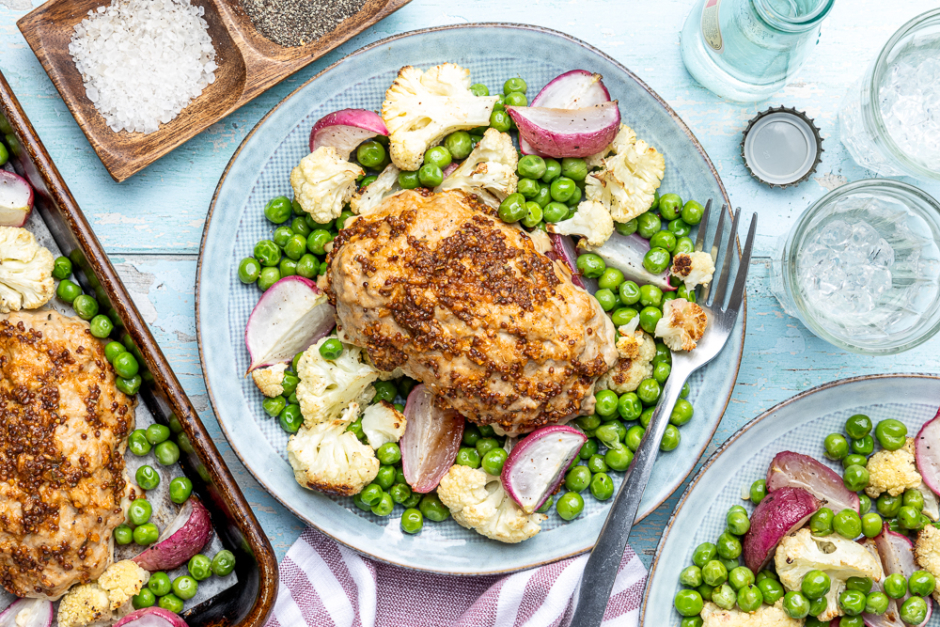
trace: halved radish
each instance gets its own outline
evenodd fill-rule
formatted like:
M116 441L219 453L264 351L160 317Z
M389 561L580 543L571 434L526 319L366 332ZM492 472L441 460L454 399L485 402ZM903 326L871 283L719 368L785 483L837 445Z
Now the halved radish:
M801 528L805 523L820 507L820 501L806 490L800 488L786 487L769 494L759 503L751 516L751 525L743 540L743 552L745 563L753 572L759 572L770 562L777 546L786 535Z
M33 189L27 181L15 173L0 169L0 226L20 227L25 224L31 212L34 201Z
M900 619L898 611L898 606L895 600L889 598L887 610L882 614L879 615L866 613L862 615L865 623L869 627L904 627L904 623ZM883 564L882 559L878 551L877 544L874 539L867 538L863 538L856 541L862 546L880 563ZM872 592L883 592L883 582L885 577L884 573L882 577L879 581L873 581Z
M180 617L174 613L159 607L152 606L135 611L125 617L116 623L113 627L187 627L187 623Z
M578 109L569 109L507 106L506 110L517 126L521 137L525 139L532 148L542 154L557 158L570 157L586 157L597 153L611 143L619 130L620 114L616 100L597 105Z
M899 573L908 579L919 568L915 562L913 545L907 537L892 531L886 525L881 534L874 538L882 563L885 576ZM928 597L927 602L927 618L920 626L928 624L932 614L932 603ZM898 623L873 623L874 627L882 627L886 625L893 625ZM897 605L899 606L911 595L907 594L903 598L898 600ZM865 622L869 622L866 615Z
M658 274L650 273L643 265L644 256L650 249L649 241L635 233L628 236L621 235L615 231L605 243L598 247L586 246L585 250L595 253L603 259L607 266L620 270L626 279L633 281L641 285L646 284L654 285L665 291L674 291L678 289L669 282L669 268Z
M360 144L369 139L376 136L388 136L388 131L381 116L372 111L361 109L343 109L329 114L318 121L312 128L309 141L309 145L311 153L321 146L329 146L335 148L341 159L348 160L351 153Z
M923 426L915 438L915 453L916 465L924 483L936 494L940 494L940 410L937 415Z
M0 615L0 627L52 627L54 615L53 605L51 601L43 599L30 599L23 598L13 601Z
M766 478L766 488L769 493L787 487L798 487L806 490L821 500L832 510L837 513L843 509L851 509L858 512L860 504L858 496L846 488L841 477L832 470L812 457L789 451L784 451L777 454L769 466Z
M245 342L251 361L249 372L263 366L290 361L297 353L306 349L328 334L335 325L335 309L327 300L327 296L321 292L313 281L296 275L286 277L278 281L263 293L250 316L245 331Z
M133 558L133 561L146 570L152 572L176 568L198 553L208 542L212 532L212 525L208 511L196 497L190 497L181 508L173 523L162 532L157 542L142 553Z
M445 411L435 407L433 395L424 384L415 387L408 397L405 409L406 426L404 434L399 442L401 451L403 472L408 484L415 492L426 493L436 488L442 478L453 464L460 446L466 420L455 411Z
M557 77L547 84L530 102L530 106L535 107L570 109L576 109L601 104L610 101L609 93L602 81L602 76L585 70L572 70ZM524 138L519 137L520 151L524 154L538 154Z
M535 512L556 489L564 479L565 474L577 457L581 447L587 440L585 434L571 427L560 425L552 425L535 430L515 445L505 462L501 476L502 483L508 494L528 514Z

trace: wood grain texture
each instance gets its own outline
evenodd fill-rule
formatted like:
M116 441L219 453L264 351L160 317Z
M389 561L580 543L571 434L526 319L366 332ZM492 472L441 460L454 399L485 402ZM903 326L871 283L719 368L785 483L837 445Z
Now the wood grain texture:
M444 0L417 0L274 87L120 186L109 177L13 23L24 13L4 8L0 0L0 65L135 298L140 309L231 468L281 558L303 525L272 499L241 466L213 420L200 370L193 317L196 256L207 209L217 182L232 153L254 124L275 104L316 73L361 46L393 34L424 27L466 22L500 20L540 24L584 39L628 66L674 107L709 152L735 204L760 214L760 227L748 288L748 329L744 357L734 395L707 454L755 415L800 391L839 378L881 372L940 372L935 340L903 355L880 358L860 357L839 350L812 335L804 326L784 313L770 293L767 281L770 256L778 240L807 206L837 185L873 176L853 163L839 141L836 113L849 84L856 81L891 33L910 18L936 6L935 0L860 0L837 2L813 54L796 80L768 102L744 106L722 101L695 83L684 70L679 54L679 33L692 0L626 0L614 3L597 0L534 0L524 3L498 3L491 0L457 4ZM739 157L740 132L756 112L782 103L808 112L821 127L826 151L814 177L797 188L769 190L750 178ZM635 529L632 543L647 564L678 497L674 496ZM940 185L907 180L940 198Z
M324 37L302 46L286 48L269 41L257 32L237 0L195 0L195 4L203 8L209 34L215 47L218 67L214 81L176 117L151 134L113 132L85 94L84 82L70 55L68 47L75 28L89 12L108 3L102 0L51 0L18 20L17 25L108 172L118 183L125 180L285 78L402 6L410 0L368 0L361 9Z

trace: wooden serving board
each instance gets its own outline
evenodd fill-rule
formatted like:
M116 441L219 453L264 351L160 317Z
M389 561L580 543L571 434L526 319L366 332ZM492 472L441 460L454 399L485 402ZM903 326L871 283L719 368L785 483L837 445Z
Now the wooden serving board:
M90 10L109 4L109 0L50 0L17 21L17 25L107 170L117 182L123 181L279 82L405 5L411 0L367 0L362 9L339 24L336 29L317 40L302 46L287 48L274 43L258 33L237 0L193 0L193 4L203 7L211 38L216 51L216 80L173 120L150 134L112 131L87 97L82 79L67 49L76 25L85 18Z

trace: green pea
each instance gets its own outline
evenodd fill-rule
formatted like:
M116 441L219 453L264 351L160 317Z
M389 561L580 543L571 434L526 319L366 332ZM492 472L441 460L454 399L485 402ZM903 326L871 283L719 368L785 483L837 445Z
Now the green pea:
M810 529L812 534L816 536L827 536L833 534L833 525L834 513L830 508L822 507L810 518Z
M668 220L673 220L678 218L682 208L682 200L677 194L671 193L660 195L658 208L662 217Z
M901 620L910 625L919 625L927 619L928 610L927 601L923 598L919 596L911 596L900 605L899 612Z
M897 516L903 504L901 496L892 496L888 493L884 493L876 500L876 508L879 514L885 518L893 518Z
M635 317L639 314L636 309L629 307L624 307L615 310L611 317L613 324L618 327L628 324Z
M97 301L91 296L82 294L76 297L72 302L73 308L78 316L79 317L84 320L90 320L98 313L99 309Z
M739 590L747 586L755 583L755 578L753 572L748 568L744 566L738 566L730 571L728 574L728 582L735 590Z
M152 447L151 443L147 440L145 431L141 429L137 429L128 436L128 448L133 454L139 457L143 456L149 453Z
M458 451L455 461L456 464L466 466L473 468L479 468L481 461L481 457L475 448L461 447Z
M864 612L866 600L866 595L860 591L854 590L846 590L839 595L839 605L847 616L857 616Z
M627 236L631 235L636 232L638 227L638 223L636 217L626 222L619 222L615 223L615 228L618 233L622 235Z
M539 182L530 178L520 178L517 184L517 191L523 195L527 200L532 200L539 194L540 186Z
M300 217L296 217L291 222L290 228L295 235L303 238L305 245L306 238L313 229L307 222L306 218Z
M737 592L729 585L724 583L714 588L710 597L702 597L705 598L709 598L714 604L723 609L730 610L734 607L737 601Z
M294 261L299 260L307 251L307 239L305 236L298 234L293 234L287 241L284 246L284 253L287 258Z
M420 532L423 526L423 516L420 510L413 508L408 508L403 512L400 523L401 528L404 532L412 535Z
M663 300L663 291L658 287L654 285L645 285L640 288L640 304L644 306L661 307Z
M299 405L294 402L285 406L283 410L278 414L279 424L284 431L288 433L296 433L302 425L304 420ZM361 419L359 423L361 429Z
M927 571L923 570L918 570L913 573L909 579L909 589L911 593L923 597L928 597L933 593L936 587L936 579L934 575Z
M323 358L332 361L338 359L342 354L344 350L344 347L341 341L336 338L328 338L320 344L318 351Z
M654 405L658 400L661 393L661 388L659 383L653 378L648 378L641 381L636 391L637 395L644 405Z
M642 405L639 398L635 392L630 392L621 396L618 402L617 409L620 416L625 420L636 420L642 414Z
M182 575L173 580L172 587L173 592L176 596L185 601L191 599L196 595L198 588L198 583L193 577L186 575Z
M668 222L667 227L668 232L674 235L676 239L676 248L671 252L678 253L682 252L689 253L694 250L694 244L688 236L691 232L691 227L682 220L677 218ZM680 247L680 242L683 245Z
M137 594L132 597L132 604L135 609L141 609L151 607L156 604L156 597L148 588L144 588Z
M490 94L489 90L484 84L477 83L470 86L470 90L473 95L479 97L489 96Z
M8 162L9 158L9 151L4 143L0 142L0 166L4 165Z
M398 180L399 186L403 189L414 189L420 186L419 175L417 171L401 171L398 176Z
M401 452L398 444L394 442L388 442L381 445L376 451L376 456L382 465L390 466L398 463L401 459Z
M906 444L907 428L902 422L892 419L887 419L879 422L875 429L875 434L882 447L887 450L898 450Z
M655 248L656 247L664 249L668 252L672 253L676 247L677 239L674 234L666 230L662 230L654 234L650 239L650 246Z
M424 517L435 522L440 522L447 519L450 515L449 511L441 502L439 498L436 494L432 493L423 496L420 502L419 508Z
M72 304L81 294L81 288L73 282L67 279L60 282L56 290L56 294L61 301Z
M586 253L578 256L576 266L579 272L586 277L591 278L599 278L606 269L606 265L602 258L595 254L591 253Z
M372 505L371 510L376 516L383 517L389 516L392 512L394 508L394 503L390 495L386 493L383 493L377 502Z
M712 543L706 542L697 546L693 552L692 562L704 571L704 568L708 562L715 560L718 554L717 551L717 547Z
M273 234L272 240L276 246L282 249L290 237L294 234L291 228L286 226L276 228Z
M443 170L452 163L453 158L449 150L444 146L435 146L426 151L424 158L424 163L434 165Z
M871 510L871 501L869 497L864 494L859 494L859 503L860 501L859 509L859 513L863 515Z
M495 448L485 453L481 460L481 468L488 474L495 476L500 476L504 465L508 455L503 448Z
M275 224L281 224L289 219L293 212L291 201L287 198L283 196L279 196L272 199L265 205L264 212L265 217L271 222Z
M753 612L760 608L763 602L763 597L758 587L754 584L750 584L740 589L738 593L737 603L743 612Z
M661 230L661 219L655 214L650 212L646 212L637 217L637 232L645 239L650 239L653 235Z
M598 280L598 286L603 289L614 290L618 290L619 286L624 282L624 276L622 272L615 268L607 268Z
M610 470L603 456L596 453L587 458L587 466L590 471L595 474L600 473L605 473Z
M362 166L372 169L378 169L385 159L386 154L385 147L380 143L374 140L370 140L360 145L356 152L356 159Z
M832 433L826 437L824 444L826 457L832 460L842 460L848 453L849 447L846 438L840 434L836 433Z
M741 540L726 532L720 535L716 544L719 556L724 559L736 559L740 556L742 549Z
M133 532L133 538L135 543L141 546L146 546L152 544L158 540L159 536L159 531L155 524L148 522L135 528Z
M902 504L905 506L911 506L919 511L923 511L925 504L923 493L916 489L907 489L902 496Z
M527 213L520 221L522 225L528 228L534 228L542 221L543 215L542 209L537 202L530 201L525 203Z
M595 412L597 415L605 418L615 416L618 410L618 397L616 393L610 390L600 390L595 393Z
M257 281L261 272L261 266L255 258L251 257L245 257L240 263L238 269L238 275L241 282L245 284L251 284Z
M553 200L557 202L565 203L571 198L576 188L575 182L571 179L562 175L561 177L554 179L550 184L550 193Z
M59 256L54 261L52 273L53 278L60 280L68 279L72 273L72 262L67 257Z
M632 305L637 303L640 299L640 287L635 282L627 280L620 284L618 288L619 299L626 305Z
M136 498L128 508L127 517L134 526L138 526L146 523L150 520L152 513L152 506L145 498Z
M144 490L153 490L160 484L160 477L156 470L154 470L150 465L142 465L136 472L135 476L137 484Z
M281 261L278 267L281 277L293 276L296 275L296 270L297 262L291 259L284 257Z
M865 613L877 615L882 615L887 611L889 603L889 597L882 592L876 591L868 594L866 600Z
M861 517L861 529L864 536L869 538L873 538L879 535L883 528L883 520L876 512L868 512Z
M596 437L591 437L583 444L579 450L579 458L583 460L589 460L593 457L598 455L599 446ZM593 468L591 472L594 472ZM588 463L590 469L590 462L589 464Z
M142 378L140 375L136 375L130 378L123 378L119 377L115 382L115 387L120 391L129 396L136 394L139 390L142 383Z
M124 346L120 342L112 341L107 344L105 348L105 354L106 360L111 364L115 358L126 350Z
M912 530L919 530L924 526L923 517L920 511L911 506L902 506L898 513L898 522L903 529Z
M870 591L873 585L873 583L871 579L867 577L849 577L846 581L846 589L851 590L856 590L867 595Z
M549 184L561 176L561 164L557 160L549 158L544 160L546 169L541 179L543 182Z
M588 488L591 480L591 472L586 466L580 465L575 465L570 468L566 474L564 485L569 491L580 492Z
M667 426L660 444L660 450L665 451L671 451L678 447L678 446L681 441L681 435L677 427L671 424L667 425Z
M516 77L508 79L504 84L503 89L504 94L515 92L527 93L527 84L523 79Z
M653 334L657 324L662 317L662 311L654 306L646 306L640 313L640 325L643 330L648 333Z
M847 455L841 462L843 469L845 469L852 465L858 465L863 467L867 466L867 459L864 455L854 454L855 453Z
M379 501L384 491L381 486L376 483L371 483L362 490L359 495L362 502L367 506L371 508L371 506Z
M843 509L834 516L832 524L834 530L840 535L848 539L855 539L861 534L862 528L862 524L859 516L856 511L849 509Z
M177 504L183 504L190 496L194 487L191 480L185 477L179 477L172 479L169 485L170 499Z
M677 402L670 416L670 422L677 426L682 426L688 423L692 418L694 414L694 409L691 403L684 399L677 400Z
M661 385L665 384L671 372L671 365L665 362L661 362L656 364L653 371L653 378Z
M737 511L729 513L726 518L728 529L733 535L742 536L750 529L750 523L747 514Z
M540 513L547 514L550 510L554 502L554 497L551 495L549 495L544 502L535 512Z
M281 249L273 240L261 240L255 246L253 250L254 257L265 267L273 267L278 265L281 259Z
M810 599L810 617L816 617L823 613L828 608L828 600L825 596L818 599ZM809 625L815 618L808 619L805 627ZM828 622L822 625L821 627L830 627Z
M899 599L908 594L908 582L904 575L899 573L895 573L886 577L882 584L885 594L892 599Z
M526 207L526 202L525 197L518 193L514 193L506 197L499 206L498 213L501 220L507 223L513 223L517 222L527 215L528 211Z
M170 593L172 587L170 578L165 572L159 571L160 572L153 573L147 583L147 587L155 596L160 597L164 596Z
M309 252L315 255L321 256L325 254L325 246L333 240L333 235L328 231L324 229L316 229L311 232L306 241L306 245Z
M633 452L625 446L621 445L617 448L612 448L605 452L604 456L604 460L611 470L622 472L628 468L633 459Z
M472 142L469 134L465 131L457 131L450 134L445 138L443 146L454 159L462 160L466 158L472 150Z
M790 591L785 594L783 598L783 608L785 613L791 618L799 621L809 615L810 607L810 602L804 595L796 591Z
M665 249L658 247L652 247L644 256L642 263L645 269L654 274L658 274L662 272L668 267L671 262L671 258L669 252ZM643 286L646 287L654 287L652 286Z
M389 494L394 502L399 504L403 504L411 498L413 493L410 487L407 483L398 481L397 471L396 470L395 483L389 490Z
M542 157L535 155L526 155L521 158L517 165L517 170L520 177L532 179L540 179L545 175L547 167L545 162Z
M592 495L599 501L604 501L609 499L613 496L614 490L614 485L609 475L604 472L598 472L592 476L589 487Z
M701 222L704 214L704 207L699 203L693 200L689 200L684 205L681 212L681 217L683 221L692 226L697 225Z
M481 438L476 442L475 447L478 453L482 456L492 450L499 448L499 441L494 438L489 437L485 438ZM599 419L593 416L583 418L589 418L597 424L599 424Z
M783 598L785 594L785 590L778 580L768 578L757 582L756 585L762 594L764 602L770 605L774 605L779 599Z
M645 429L640 426L632 426L627 432L625 439L625 444L630 450L634 452L638 449L643 437L645 434Z
M652 417L656 407L649 407L642 412L640 416L640 424L645 430L649 425L652 420Z
M211 560L203 554L196 554L187 562L187 570L190 576L197 581L202 581L209 578L212 574L211 567Z
M750 488L749 494L751 502L756 505L760 503L766 495L766 482L763 478L753 483Z
M870 455L874 449L874 439L870 436L866 436L860 439L853 439L851 444L853 453L861 455Z
M578 492L569 491L562 495L558 500L556 505L556 509L560 517L564 520L569 521L577 517L582 513L584 506L584 500Z
M174 594L168 594L159 598L158 603L159 607L168 611L179 614L184 609L184 601Z
M511 92L504 95L504 106L512 106L523 107L528 105L528 101L524 93L520 92Z
M701 569L697 566L691 565L682 570L679 577L680 584L687 587L696 588L701 585L703 582Z
M543 208L543 212L551 202L550 186L544 183L540 183L539 194L535 198L531 199ZM559 218L562 220L567 218L567 206L566 209L565 217Z
M259 277L257 284L262 291L266 291L270 287L276 283L281 278L279 269L276 267L265 267L262 271Z
M853 492L857 492L865 489L869 483L869 473L867 469L858 465L851 465L844 470L844 484L847 489Z
M855 439L859 439L863 438L869 434L872 428L872 423L869 417L863 414L856 414L847 419L845 426L845 430L849 437Z
M501 132L508 132L511 127L511 118L507 112L494 109L490 117L490 126Z
M119 545L129 545L133 540L133 530L127 525L122 523L114 529L113 534L115 542Z
M474 447L479 438L481 437L479 428L475 425L468 422L465 427L462 440L464 444L470 447Z
M157 445L154 452L159 463L164 466L169 466L177 463L180 457L180 450L176 443L170 441L166 441Z
M287 400L282 396L277 396L279 397L267 398L262 401L262 407L267 414L272 417L278 417L281 412L287 407Z
M702 598L698 591L685 589L678 591L674 599L674 604L675 608L680 615L688 617L699 615L705 605Z
M825 572L818 570L810 570L805 574L801 583L801 593L808 599L817 599L823 597L829 592L831 585L831 581L829 577Z

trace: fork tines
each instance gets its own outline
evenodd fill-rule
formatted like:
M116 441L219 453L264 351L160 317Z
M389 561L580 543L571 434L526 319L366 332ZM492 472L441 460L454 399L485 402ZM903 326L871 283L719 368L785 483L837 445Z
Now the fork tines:
M723 246L724 242L723 233L727 205L722 205L711 247L707 249L716 265L716 272L711 283L701 288L700 301L716 311L738 310L742 305L745 286L757 225L757 213L752 215L748 234L738 267L737 275L731 293L727 308L723 307L731 274L732 257L734 256L741 213L740 207L735 212L727 242L727 246ZM700 224L695 247L697 251L705 250L705 241L711 204L710 199L706 205L702 220ZM719 265L719 253L721 253L721 262Z

